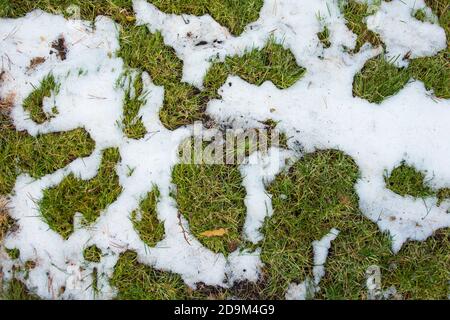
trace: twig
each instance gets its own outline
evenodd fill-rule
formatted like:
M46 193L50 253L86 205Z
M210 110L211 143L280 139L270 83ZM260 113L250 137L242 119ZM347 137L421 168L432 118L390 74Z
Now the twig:
M191 245L187 237L187 233L186 230L185 230L181 220L181 216L179 212L178 211L177 215L180 227L181 227L185 241L190 245Z

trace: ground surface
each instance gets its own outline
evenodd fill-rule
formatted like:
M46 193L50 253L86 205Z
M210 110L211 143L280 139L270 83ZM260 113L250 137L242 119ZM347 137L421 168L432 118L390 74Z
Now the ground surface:
M361 194L355 187L364 176L360 163L341 149L315 146L292 156L293 162L264 186L271 196L272 216L263 218L262 239L253 242L246 230L246 214L249 209L245 169L237 165L198 165L175 163L168 168L169 176L146 175L129 158L134 154L130 147L101 138L88 125L72 127L66 123L47 131L45 124L66 116L64 110L48 111L48 101L66 92L66 85L56 71L38 77L25 96L17 97L0 92L0 219L2 246L1 258L2 299L63 298L174 299L238 298L285 299L288 288L316 277L315 243L336 227L340 233L332 242L325 265L326 272L309 294L319 299L367 299L370 294L367 284L367 269L376 264L381 270L381 288L386 298L421 299L445 299L449 298L450 264L450 230L445 223L423 236L410 236L403 242L396 248L392 229L377 224L364 210L369 211L360 201ZM151 141L152 131L182 132L196 121L202 121L205 127L229 126L228 120L220 118L209 104L212 100L233 97L220 89L234 75L257 87L270 80L275 86L267 91L277 93L295 86L308 75L308 68L275 33L254 48L213 61L199 87L195 75L186 78L189 57L171 47L167 29L153 30L137 23L136 11L131 0L79 1L72 0L34 1L21 0L0 2L0 18L17 18L37 9L71 18L70 4L82 20L93 21L99 15L108 16L119 25L117 52L107 53L123 63L110 65L124 70L111 82L120 87L119 106L123 106L123 116L111 120L129 144ZM356 35L353 48L338 49L355 56L363 52L365 43L384 49L366 61L353 77L351 95L372 104L398 103L391 99L414 80L422 81L429 98L443 108L449 108L450 90L449 34L450 28L450 7L446 0L427 0L426 4L431 10L410 10L416 21L442 26L446 35L446 48L430 56L414 57L414 49L401 57L407 64L397 65L380 35L368 29L365 19L379 9L380 3L369 5L354 1L338 2L347 29ZM173 0L151 1L161 12L179 15L186 19L207 14L229 30L229 36L245 35L247 25L258 20L264 0L216 1ZM390 167L383 167L386 187L400 198L425 203L433 199L436 210L443 208L450 195L449 180L439 183L431 179L434 167L399 159ZM35 212L42 226L36 229L52 233L46 241L56 240L68 255L57 256L58 245L49 249L53 256L48 262L29 245L27 214L19 218L20 198L18 186L33 185L35 180L40 192L30 187L30 195L37 195ZM192 257L184 261L208 265L211 259L221 261L229 282L205 274L196 279L159 251L178 242L199 249L199 263ZM163 86L162 105L157 113L161 123L140 111L151 101L149 89L157 92ZM335 50L335 39L326 24L317 35L322 50ZM275 127L287 136L286 147L295 153L296 135L275 121L263 123L265 127ZM64 284L68 274L82 274L83 293L72 292ZM65 259L77 261L76 272L60 275L49 265L57 261L67 267ZM133 191L133 176L148 177L148 184L133 197L123 199ZM37 55L25 63L30 74L46 63ZM117 227L103 228L113 219L113 212L122 210L124 214ZM65 60L65 43L51 44L59 60ZM95 169L83 174L75 159L86 159ZM442 155L449 156L446 136L437 136L439 140L426 143L447 146ZM96 71L83 66L77 69L78 77L89 76ZM19 121L17 99L21 98L26 121ZM1 80L6 82L7 58L3 55ZM122 227L127 230L127 237L111 241ZM167 147L163 137L160 145L150 145L146 152ZM181 251L175 253L194 256L196 251ZM256 278L251 276L247 266L255 269ZM231 81L229 91L241 84ZM108 241L98 240L107 232ZM1 34L9 35L4 24ZM44 275L49 269L55 278ZM169 209L176 202L175 214ZM238 260L235 256L254 257ZM144 74L151 76L150 85ZM171 232L178 233L171 241ZM315 19L322 22L320 13ZM194 45L202 46L200 39Z

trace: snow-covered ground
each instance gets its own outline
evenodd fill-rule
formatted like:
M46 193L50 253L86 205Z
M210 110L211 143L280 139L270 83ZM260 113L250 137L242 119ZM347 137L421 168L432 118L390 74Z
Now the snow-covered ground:
M118 26L107 17L97 17L94 26L87 22L67 19L34 10L21 19L0 19L0 53L6 73L0 91L0 96L14 96L13 120L18 130L25 130L31 135L85 128L96 142L96 149L90 157L76 160L66 167L36 181L24 173L17 180L11 200L11 214L20 228L5 239L5 247L20 249L21 261L36 260L36 266L23 281L29 289L44 298L94 298L94 290L84 290L91 285L93 269L111 276L120 253L130 249L137 252L140 262L181 275L185 282L194 288L197 282L225 287L242 280L257 281L261 268L260 251L250 252L237 250L227 257L211 252L189 233L186 242L184 230L189 231L188 223L182 216L180 224L176 201L171 196L171 170L179 162L177 151L180 144L193 134L193 126L182 127L173 131L166 129L158 119L164 96L164 88L154 85L148 73L142 76L147 99L140 112L148 134L141 140L128 139L117 124L122 117L124 90L116 85L124 69L123 61L115 55L119 49ZM354 48L356 37L347 27L336 1L266 0L257 21L250 24L242 35L235 37L210 17L181 16L166 14L144 0L133 0L137 23L162 33L165 43L173 48L184 63L183 80L201 89L204 77L213 59L223 60L226 56L241 55L253 48L263 48L271 37L293 53L299 65L306 68L306 75L290 88L281 90L268 81L258 87L232 75L220 90L221 99L210 101L206 113L218 123L244 129L261 127L261 122L271 119L279 123L277 129L287 134L292 151L273 148L266 154L252 154L260 160L240 166L246 190L247 216L243 235L255 244L263 239L260 228L265 217L271 215L271 200L264 188L283 169L284 161L318 149L338 149L353 157L362 174L356 186L362 213L393 237L393 252L398 251L407 240L425 240L437 229L450 226L450 201L445 201L438 206L436 198L417 199L399 196L385 187L384 172L390 172L403 161L425 173L433 188L450 188L450 149L449 138L450 100L436 100L420 81L410 81L399 93L380 104L373 104L352 95L353 78L367 60L380 54L381 49L366 45L354 55L344 48ZM93 226L77 228L67 241L50 229L40 216L38 203L46 189L57 185L71 173L84 179L96 176L103 150L109 147L118 147L122 158L116 169L123 189L118 199L105 210ZM433 55L447 47L445 31L436 24L418 21L411 16L412 9L426 8L423 0L383 1L378 11L367 19L368 28L381 36L389 57L409 55L414 58ZM155 186L159 188L158 219L164 222L166 238L151 249L143 243L129 218L141 200ZM59 92L52 97L59 110L53 117L43 124L34 123L21 103L50 72L61 85ZM328 247L339 231L332 231L315 244L313 292L323 276ZM82 249L94 244L105 254L99 263L85 262ZM106 277L99 277L97 298L113 298L115 294ZM68 48L66 60L51 52L52 42L63 36ZM7 280L11 276L13 264L5 252L0 252L0 264ZM317 37L325 24L329 28L331 46L325 49ZM299 299L306 290L304 285L291 284L287 297ZM43 56L46 61L34 70L29 70L30 59ZM49 101L44 100L44 111L52 112ZM199 47L194 39L200 39L209 43ZM401 66L408 62L397 58ZM136 168L130 176L128 168Z

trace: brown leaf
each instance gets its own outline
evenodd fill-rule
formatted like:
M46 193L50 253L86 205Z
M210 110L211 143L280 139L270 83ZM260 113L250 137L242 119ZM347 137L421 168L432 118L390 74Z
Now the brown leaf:
M200 236L207 237L220 237L225 235L228 233L228 229L222 228L221 228L214 230L210 230L200 233Z

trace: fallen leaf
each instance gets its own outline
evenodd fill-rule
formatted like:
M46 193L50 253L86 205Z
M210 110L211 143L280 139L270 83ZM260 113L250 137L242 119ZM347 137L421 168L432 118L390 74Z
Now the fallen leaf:
M224 228L219 228L221 229L211 230L200 233L200 236L207 237L220 237L226 235L228 232L228 230Z

